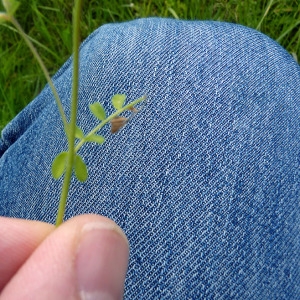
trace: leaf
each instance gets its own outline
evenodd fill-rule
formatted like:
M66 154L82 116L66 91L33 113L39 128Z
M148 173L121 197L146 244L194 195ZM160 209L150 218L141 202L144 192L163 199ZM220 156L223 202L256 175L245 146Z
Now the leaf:
M75 174L78 180L82 182L86 181L88 176L88 172L87 167L85 163L82 158L78 155L76 155L74 159L74 168Z
M95 117L102 121L106 119L106 115L105 111L103 107L99 102L95 102L95 103L89 105L90 112L91 111L94 115Z
M112 104L116 110L118 110L122 108L125 100L126 99L126 95L124 94L117 94L113 96L111 101L112 103Z
M78 126L76 126L75 131L75 137L79 139L80 139L84 138L84 134L80 127Z
M94 142L99 144L103 144L105 140L106 139L102 136L96 134L92 134L94 135L87 137L87 141L92 142Z
M54 179L59 179L63 174L65 170L66 166L66 161L68 153L66 152L60 152L55 158L52 163L52 167L51 169L52 175Z
M8 15L13 16L16 11L18 8L20 4L20 2L13 0L2 0L3 5Z

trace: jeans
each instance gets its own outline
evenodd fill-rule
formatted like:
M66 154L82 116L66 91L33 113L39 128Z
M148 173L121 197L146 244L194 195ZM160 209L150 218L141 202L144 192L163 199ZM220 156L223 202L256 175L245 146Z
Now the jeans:
M108 114L114 111L110 101L115 93L125 93L130 101L147 94L147 102L140 112L116 134L111 134L108 125L101 130L107 141L101 146L89 142L78 151L89 167L89 179L84 183L72 180L65 219L84 213L95 213L107 216L121 226L128 237L131 246L129 267L125 287L125 299L300 299L300 133L300 68L290 54L268 37L256 31L239 25L209 21L184 21L154 18L101 26L82 43L81 52L78 125L87 133L98 123L87 107L96 100L102 103ZM47 85L39 95L3 129L0 145L0 215L55 222L62 180L55 181L51 176L51 163L56 155L68 147L52 92ZM72 61L70 58L53 78L67 115L70 111Z

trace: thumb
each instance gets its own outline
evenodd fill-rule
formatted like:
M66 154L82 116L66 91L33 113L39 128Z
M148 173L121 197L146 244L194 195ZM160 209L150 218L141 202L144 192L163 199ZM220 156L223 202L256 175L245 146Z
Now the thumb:
M112 220L96 215L82 215L73 218L64 223L50 234L36 249L7 285L2 292L0 298L8 300L13 299L86 299L90 300L97 299L122 299L127 268L129 251L126 237L120 228Z

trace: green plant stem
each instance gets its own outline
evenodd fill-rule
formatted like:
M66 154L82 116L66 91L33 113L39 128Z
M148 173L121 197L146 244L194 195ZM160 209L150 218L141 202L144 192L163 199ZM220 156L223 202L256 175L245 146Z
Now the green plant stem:
M80 34L80 20L81 14L82 0L76 0L74 9L73 14L73 65L72 88L71 113L69 130L68 139L68 154L64 179L60 200L56 222L56 227L60 225L63 221L66 205L72 173L74 161L75 135L75 131L77 115L78 94L79 80L79 56Z
M15 26L19 33L22 37L28 46L39 64L54 95L63 123L66 134L68 131L68 129L66 117L64 112L63 107L56 89L51 79L48 71L42 60L39 55L34 46L18 22L14 17L10 17L9 19L11 23Z
M97 132L106 124L114 118L118 116L123 112L134 106L139 103L145 100L146 98L146 96L142 96L142 97L137 99L126 105L119 110L118 110L103 121L97 126L93 129L82 139L80 141L76 146L75 149L75 153L79 150L88 139L91 136Z

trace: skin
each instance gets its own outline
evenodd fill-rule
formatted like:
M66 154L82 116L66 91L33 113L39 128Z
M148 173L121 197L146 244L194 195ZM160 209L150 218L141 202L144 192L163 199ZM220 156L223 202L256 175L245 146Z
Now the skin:
M0 300L22 299L122 299L127 268L129 251L128 241L120 228L110 219L97 215L80 215L67 221L57 228L50 224L36 221L0 217Z

